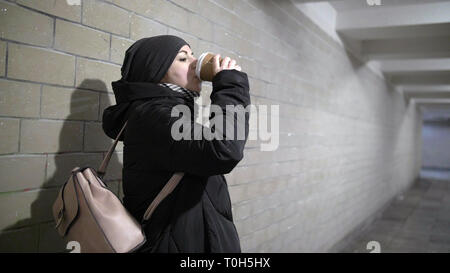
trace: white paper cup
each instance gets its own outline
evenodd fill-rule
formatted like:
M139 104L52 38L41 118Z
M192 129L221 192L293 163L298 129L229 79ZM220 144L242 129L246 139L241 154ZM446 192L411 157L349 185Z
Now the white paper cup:
M214 58L215 54L210 52L204 52L206 53L202 53L198 59L195 73L196 73L197 77L203 81L212 81L213 76L214 78L213 71L213 66ZM220 58L219 62L220 62L224 59Z

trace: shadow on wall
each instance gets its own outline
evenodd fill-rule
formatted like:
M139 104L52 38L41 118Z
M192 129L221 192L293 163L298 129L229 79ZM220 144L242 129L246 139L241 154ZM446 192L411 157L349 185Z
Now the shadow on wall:
M48 157L46 168L51 177L47 177L39 189L17 191L12 193L2 193L9 196L11 200L18 198L23 200L14 202L14 204L22 204L25 209L11 207L9 213L18 215L30 213L30 217L19 221L12 225L3 228L0 232L0 252L70 252L54 227L55 225L52 214L52 206L62 185L66 182L72 169L77 166L88 166L98 169L106 153L113 141L108 141L105 149L87 147L83 140L73 138L73 120L86 120L86 111L94 115L99 106L97 101L93 101L86 91L80 88L86 88L107 91L105 83L96 79L84 80L72 94L70 104L70 113L66 118L60 132L58 151ZM104 180L109 181L112 172L120 174L122 169L118 156L114 153L111 158ZM88 141L95 146L99 143L104 143L105 139L100 135L91 134ZM119 194L119 183L111 181L106 185L117 195ZM100 111L100 120L103 115ZM78 147L77 149L77 143L82 143ZM86 137L86 132L81 136ZM54 158L54 163L50 161Z

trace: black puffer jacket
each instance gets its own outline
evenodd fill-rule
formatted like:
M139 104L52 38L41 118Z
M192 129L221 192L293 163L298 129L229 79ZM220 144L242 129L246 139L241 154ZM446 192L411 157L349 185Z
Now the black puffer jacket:
M171 136L171 127L180 117L171 117L172 107L179 104L186 104L194 114L194 104L181 94L156 84L136 85L126 88L119 81L112 82L117 104L106 108L103 114L103 130L111 138L115 138L127 119L128 123L123 135L124 146L123 167L123 181L124 205L136 219L141 220L146 209L162 188L175 172L185 172L184 176L172 193L163 200L154 212L145 228L147 242L141 250L147 252L181 252L185 253L200 252L241 252L239 237L233 221L230 198L226 180L223 174L230 172L243 157L244 148L248 134L249 112L245 113L244 124L238 124L239 120L235 117L235 132L239 126L245 128L245 140L220 140L216 139L210 140L174 140ZM250 103L249 86L247 74L236 70L222 70L213 78L213 89L211 95L211 104L219 105L225 112L225 105L241 105L245 108ZM191 129L196 124L191 117Z

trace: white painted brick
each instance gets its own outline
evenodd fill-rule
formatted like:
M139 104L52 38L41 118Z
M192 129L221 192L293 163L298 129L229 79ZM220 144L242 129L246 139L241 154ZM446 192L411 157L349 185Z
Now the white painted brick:
M0 118L0 154L6 154L18 152L19 134L20 120L16 119L10 119Z
M76 77L76 83L77 87L96 90L101 91L112 91L111 82L121 79L121 66L98 61L96 61L84 58L77 58Z
M31 226L35 224L52 220L53 217L51 207L57 196L58 191L54 189L50 189L46 190L37 190L3 193L0 197L0 230L11 229L17 229L23 227Z
M130 26L130 39L135 40L139 40L139 39L158 35L162 35L167 34L168 28L165 26L159 23L144 17L137 15L133 14L131 17Z
M112 35L111 42L111 58L110 60L115 63L122 65L125 55L126 50L133 44L133 41L131 40Z
M39 117L40 109L40 90L41 86L38 84L27 83L15 81L4 80L0 80L0 115L6 116L21 117Z
M82 148L83 126L82 122L70 121L57 121L35 120L22 120L21 125L21 129L20 152L25 153L54 153L58 152L81 151Z
M68 5L66 1L44 0L37 1L33 0L18 0L14 2L16 2L19 4L39 10L45 13L54 15L73 21L81 22L81 5Z
M99 1L91 0L83 0L83 16L82 20L83 24L94 27L99 29L126 37L129 36L129 27L131 14L128 12L122 9L107 3L103 3Z
M0 9L2 12L2 16L0 16L0 37L16 41L42 46L51 46L53 39L53 19L45 15L40 14L19 6L1 1L0 5Z
M44 86L42 92L42 103L41 118L76 120L98 120L99 93L97 92L68 88L61 88L50 86Z
M89 154L87 153L81 154L75 153L76 154L67 153L64 154L56 154L48 155L47 164L46 168L47 168L45 181L46 181L45 187L59 186L65 183L69 177L72 169L76 167L86 167L88 166L98 170L103 158L103 153L94 153Z
M77 24L56 19L55 36L55 48L63 51L75 54L104 60L108 60L110 47L110 34L96 30Z
M6 66L6 42L0 41L0 76L5 76Z
M44 183L45 177L45 164L46 160L45 156L37 155L39 156L17 156L12 155L8 156L4 156L0 157L0 168L2 175L2 182L0 186L0 192L4 192L28 189L29 188L39 188ZM17 169L21 170L20 173Z
M7 76L11 78L34 81L69 86L73 86L75 73L75 57L65 54L57 53L57 52L39 48L16 44L9 43L8 48L8 62L7 66L8 71Z

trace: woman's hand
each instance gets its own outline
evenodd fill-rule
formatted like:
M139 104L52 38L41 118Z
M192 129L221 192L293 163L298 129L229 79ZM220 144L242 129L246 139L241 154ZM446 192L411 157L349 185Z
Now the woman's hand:
M220 54L216 54L213 59L213 76L214 76L219 72L222 70L228 70L235 69L239 71L241 71L241 67L238 65L236 65L236 60L232 59L229 57L228 56L223 59L221 63L220 62Z

